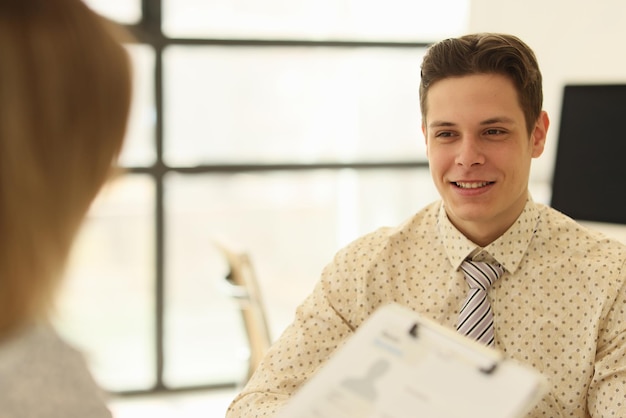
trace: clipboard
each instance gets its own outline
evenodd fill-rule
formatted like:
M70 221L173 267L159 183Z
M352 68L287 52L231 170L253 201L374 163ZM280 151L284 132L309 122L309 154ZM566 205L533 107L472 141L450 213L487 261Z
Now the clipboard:
M519 418L529 411L548 390L547 379L530 367L505 358L502 353L463 336L398 304L394 303L380 307L362 325L300 389L278 413L277 418L447 418L465 416L478 416L486 418Z

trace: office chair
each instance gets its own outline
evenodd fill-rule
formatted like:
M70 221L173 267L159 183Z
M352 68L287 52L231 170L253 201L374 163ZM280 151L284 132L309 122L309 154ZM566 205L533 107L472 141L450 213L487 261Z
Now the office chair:
M261 295L254 270L248 254L235 250L221 242L214 242L216 248L220 250L227 262L229 270L224 278L223 287L229 296L238 303L246 333L249 349L248 367L245 377L246 383L251 376L270 346L271 338Z

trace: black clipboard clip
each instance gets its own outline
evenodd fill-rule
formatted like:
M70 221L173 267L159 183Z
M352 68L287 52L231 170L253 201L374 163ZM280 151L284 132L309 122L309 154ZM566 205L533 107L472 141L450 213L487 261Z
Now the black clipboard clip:
M485 373L483 374L489 375L493 374L496 369L497 369L498 363L499 362L495 361L490 365L485 367L481 367L479 368L480 372Z

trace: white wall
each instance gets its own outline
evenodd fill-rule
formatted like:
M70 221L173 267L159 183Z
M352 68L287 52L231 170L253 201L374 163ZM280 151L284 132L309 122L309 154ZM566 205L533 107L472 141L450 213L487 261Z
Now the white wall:
M544 79L544 108L550 116L552 121L545 154L534 162L532 178L536 182L550 182L554 163L559 124L562 89L566 83L605 82L626 83L626 0L471 0L469 32L504 32L514 34L526 42L536 53Z

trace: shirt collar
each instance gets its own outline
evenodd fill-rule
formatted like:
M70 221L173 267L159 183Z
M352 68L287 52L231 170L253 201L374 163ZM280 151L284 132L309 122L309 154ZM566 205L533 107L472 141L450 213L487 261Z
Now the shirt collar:
M506 271L513 273L517 270L531 242L539 220L539 211L530 195L522 212L514 224L501 236L490 244L483 248L474 243L466 237L451 223L446 214L443 203L441 204L437 220L437 226L449 260L454 270L458 269L463 261L468 258L479 261L495 261L502 265Z

